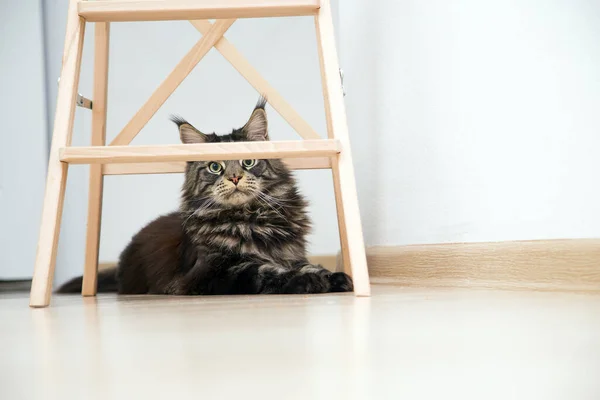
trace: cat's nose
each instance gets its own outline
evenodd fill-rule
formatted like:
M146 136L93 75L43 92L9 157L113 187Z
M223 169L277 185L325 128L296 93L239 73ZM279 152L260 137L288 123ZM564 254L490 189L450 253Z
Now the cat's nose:
M238 184L241 179L241 176L232 175L234 176L231 177L227 179L229 180L236 185Z

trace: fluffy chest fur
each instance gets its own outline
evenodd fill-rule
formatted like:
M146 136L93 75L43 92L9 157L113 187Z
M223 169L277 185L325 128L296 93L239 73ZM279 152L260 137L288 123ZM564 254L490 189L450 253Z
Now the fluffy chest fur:
M305 204L304 200L299 197L291 197L284 200L288 203L286 208L273 204L262 204L258 202L235 208L224 208L214 205L210 206L204 205L191 209L183 210L184 230L192 243L204 252L224 252L255 257L262 260L283 263L300 260L304 258L306 244L306 235L310 229L309 221L304 208Z

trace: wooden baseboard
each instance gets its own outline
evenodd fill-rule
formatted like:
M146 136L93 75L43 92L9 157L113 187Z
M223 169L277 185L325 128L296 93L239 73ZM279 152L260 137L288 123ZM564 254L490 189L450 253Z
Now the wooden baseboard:
M569 240L514 241L510 242L440 244L366 248L370 275L374 283L382 282L399 284L409 286L434 287L472 287L508 289L600 292L600 239L575 239ZM340 270L339 255L337 270Z
M464 243L375 247L368 247L366 251L370 276L373 283L388 283L416 287L461 287L557 291L600 292L600 239L570 239L565 240L516 241L506 242ZM308 258L313 263L323 265L326 269L342 271L341 257L332 255L316 255ZM99 270L112 267L115 263L100 263Z
M98 265L98 270L101 271L115 267L117 263L115 262L100 262Z
M313 264L319 264L323 266L325 268L331 271L335 271L336 269L337 259L335 254L331 254L329 255L317 255L309 256L309 261Z

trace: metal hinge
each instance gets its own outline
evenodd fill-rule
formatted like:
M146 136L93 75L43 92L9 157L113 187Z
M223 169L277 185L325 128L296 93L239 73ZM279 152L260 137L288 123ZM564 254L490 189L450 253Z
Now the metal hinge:
M85 97L78 93L77 92L76 104L77 106L88 109L92 110L92 100L89 99ZM57 81L58 85L60 81L60 76Z
M341 85L342 91L344 98L346 95L346 91L344 85L344 72L340 67L339 72L341 81Z

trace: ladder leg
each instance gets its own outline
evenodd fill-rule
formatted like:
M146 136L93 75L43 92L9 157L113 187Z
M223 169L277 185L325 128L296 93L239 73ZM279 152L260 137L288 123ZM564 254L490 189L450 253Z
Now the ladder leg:
M30 298L30 307L44 307L49 305L54 275L56 256L68 168L67 164L61 163L59 156L59 148L70 145L82 52L85 26L85 20L79 17L77 10L77 0L70 0L68 12L67 24L60 83L59 83L57 103L52 142L50 151L46 185L39 238Z
M343 96L334 36L334 31L330 4L330 0L322 0L319 12L315 18L317 36L328 132L329 137L340 140L342 146L341 153L336 157L332 158L332 168L343 259L345 270L350 272L353 278L355 294L359 296L370 296L370 286L356 188Z
M90 167L90 175L88 205L88 211L85 260L82 289L82 296L95 296L97 292L97 281L99 248L102 208L103 184L103 165L93 163ZM97 22L95 26L94 88L92 114L92 146L104 146L106 139L106 122L109 46L110 24L106 22Z

